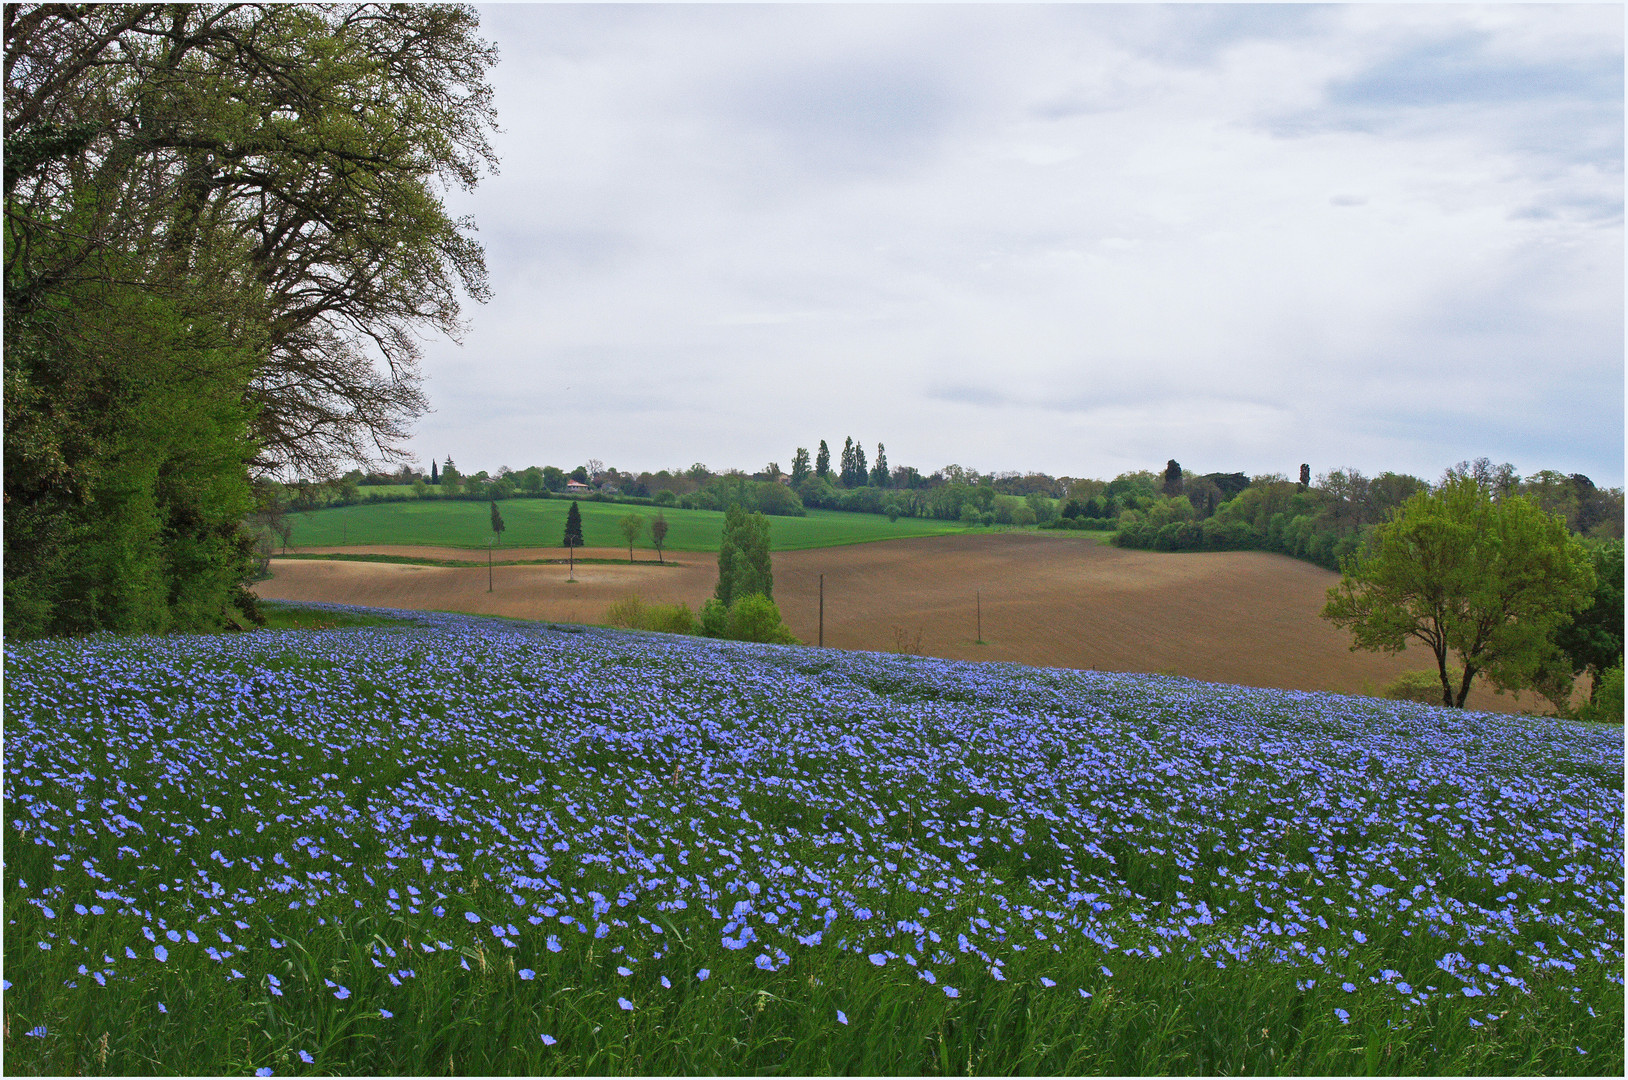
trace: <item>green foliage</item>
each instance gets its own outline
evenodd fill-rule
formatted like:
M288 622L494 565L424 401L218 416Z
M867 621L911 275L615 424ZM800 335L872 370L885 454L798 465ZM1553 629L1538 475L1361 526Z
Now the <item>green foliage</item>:
M1560 628L1556 635L1556 645L1567 655L1573 676L1588 672L1594 679L1594 693L1598 693L1602 674L1614 665L1620 668L1624 647L1624 541L1618 540L1588 543L1587 549L1595 578L1595 586L1589 603L1574 616L1571 623Z
M1597 680L1589 701L1577 713L1578 719L1602 723L1622 724L1624 720L1624 670L1620 656L1616 666L1606 669Z
M570 504L565 523L562 544L566 549L584 546L582 520L579 504L573 500Z
M777 644L800 644L783 623L777 607L766 595L754 592L740 596L730 605L726 622L725 636L732 640Z
M800 485L812 472L808 448L798 447L795 452L792 462L790 477L791 482L794 487Z
M626 541L629 551L629 561L634 562L633 550L634 546L644 531L645 520L643 516L632 511L618 519L618 526Z
M258 339L201 283L194 294L160 295L127 283L117 255L104 253L84 280L56 291L26 310L14 306L8 284L5 324L5 633L12 638L108 631L127 633L209 630L222 625L230 608L254 609L243 585L257 570L253 539L241 525L255 506L244 463L255 453L248 434L251 415L242 398L259 355Z
M797 494L788 486L775 481L755 483L752 497L753 504L758 511L766 515L800 517L805 515L806 511Z
M701 635L711 638L723 638L727 636L729 612L728 607L715 597L707 600L700 611L698 620Z
M638 594L631 594L612 604L607 610L605 624L615 627L687 635L697 633L697 619L686 604L647 605Z
M820 440L814 467L814 475L823 481L828 479L830 472L830 452L826 440Z
M769 549L769 522L760 513L748 513L740 503L735 503L727 510L718 555L719 578L715 593L716 599L727 607L738 597L759 593L772 599L773 580Z
M499 538L506 526L498 508L496 500L490 503L490 518L491 528L495 539Z
M1558 654L1552 640L1556 628L1588 600L1596 584L1588 556L1560 518L1545 513L1524 496L1509 496L1495 501L1487 490L1465 477L1450 477L1438 491L1413 496L1390 522L1377 527L1362 550L1346 561L1340 585L1329 590L1323 616L1353 634L1353 648L1399 653L1411 638L1426 644L1437 660L1443 704L1462 708L1475 675L1484 672L1501 690L1537 687Z
M1382 692L1383 697L1394 700L1411 701L1427 705L1442 705L1442 689L1439 675L1432 671L1407 671L1385 686Z

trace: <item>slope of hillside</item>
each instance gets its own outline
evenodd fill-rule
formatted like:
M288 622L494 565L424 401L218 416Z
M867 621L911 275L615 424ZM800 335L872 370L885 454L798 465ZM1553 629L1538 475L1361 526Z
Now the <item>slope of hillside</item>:
M422 626L131 640L93 639L7 647L5 667L8 1072L701 1073L1283 1072L1620 1073L1623 1063L1622 961L1623 753L1620 730L1305 693L1245 690L1184 680L768 646L421 615Z
M1396 657L1350 650L1350 637L1318 617L1335 574L1286 556L1257 552L1171 554L1118 549L1081 534L1011 533L921 538L774 554L775 598L791 631L810 644L819 638L821 576L824 580L824 642L835 648L880 651L907 649L942 658L992 660L1093 670L1158 672L1243 685L1349 693L1376 691L1408 669L1429 668L1433 658L1418 647ZM678 568L610 563L577 567L575 584L567 584L564 566L498 566L490 593L486 569L273 560L274 578L254 586L266 598L506 615L521 618L598 623L611 603L633 591L654 603L687 602L694 611L714 593L716 558L691 553ZM1472 692L1471 707L1501 712L1544 711L1548 705L1534 695L1496 695L1483 684ZM977 644L980 606L983 644Z

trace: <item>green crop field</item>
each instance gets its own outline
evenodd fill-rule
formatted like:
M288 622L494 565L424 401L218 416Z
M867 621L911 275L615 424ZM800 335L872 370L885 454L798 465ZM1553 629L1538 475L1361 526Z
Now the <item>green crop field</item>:
M1027 668L434 615L321 608L284 624L331 627L194 637L82 638L5 646L5 1069L10 1075L1267 1074L1623 1075L1623 747L1620 727L1462 712L1401 702L1235 687L1162 677ZM379 615L396 626L343 627Z
M489 502L429 500L355 505L289 515L294 527L289 542L296 546L360 545L365 544L442 546L485 549L491 541ZM906 537L940 535L967 531L961 524L929 519L901 518L894 523L879 515L811 509L804 518L770 517L773 550L799 550ZM499 548L560 547L570 499L510 499L497 503L506 526ZM660 507L669 525L665 550L684 552L716 552L722 535L723 512ZM646 531L635 548L652 551L647 524L656 514L658 507L579 501L586 547L626 547L618 521L631 512L646 518Z

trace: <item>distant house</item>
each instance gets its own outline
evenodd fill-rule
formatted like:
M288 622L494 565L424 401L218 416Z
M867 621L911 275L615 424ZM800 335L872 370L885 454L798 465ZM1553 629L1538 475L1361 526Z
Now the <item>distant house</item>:
M620 494L619 488L616 485L607 483L601 486L600 490L602 494L613 496Z
M568 493L575 494L584 494L588 493L592 490L588 485L574 479L566 481L565 489Z
M791 478L789 474L780 474L777 479L779 483L788 486L790 486L792 482Z

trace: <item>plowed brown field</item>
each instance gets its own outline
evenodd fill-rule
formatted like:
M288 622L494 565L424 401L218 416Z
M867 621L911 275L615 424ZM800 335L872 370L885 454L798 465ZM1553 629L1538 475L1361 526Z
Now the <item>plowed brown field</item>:
M1257 552L1165 554L1118 549L1086 536L1003 533L901 540L774 554L775 595L793 633L811 644L818 638L819 576L824 574L824 644L842 649L916 651L931 656L1101 670L1173 673L1195 679L1265 687L1357 693L1385 684L1407 669L1430 669L1434 660L1419 646L1396 658L1348 650L1349 637L1317 616L1336 574L1287 557ZM717 581L714 558L691 553L666 569L652 562L576 565L576 584L567 584L565 566L498 566L493 571L494 592L487 592L487 569L274 559L273 578L255 586L259 596L424 610L444 610L598 624L610 603L634 591L651 603L683 601L698 610ZM1526 694L1519 703L1479 685L1470 695L1470 707L1501 712L1539 712L1542 701ZM348 548L431 558L474 559L481 553L448 549ZM504 552L507 558L563 558L561 549ZM579 550L579 557L614 558L626 550ZM984 645L975 644L980 601Z

